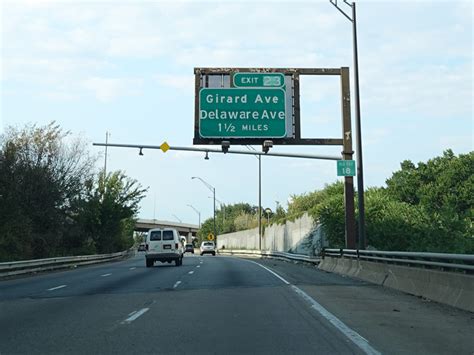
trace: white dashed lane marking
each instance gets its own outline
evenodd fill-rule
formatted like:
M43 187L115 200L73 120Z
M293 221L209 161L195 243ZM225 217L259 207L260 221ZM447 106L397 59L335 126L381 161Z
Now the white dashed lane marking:
M131 267L130 270L132 270L136 269L136 267Z
M48 291L52 291L66 287L68 286L66 285L62 285L48 289Z
M173 288L177 288L181 282L182 281L178 281L174 284Z
M111 275L111 273L109 273L101 275L101 277L106 277Z
M128 324L132 322L138 318L149 310L149 308L144 308L138 311L133 312L129 314L130 316L121 323L123 324Z
M195 272L193 271L189 271L188 274L193 274Z

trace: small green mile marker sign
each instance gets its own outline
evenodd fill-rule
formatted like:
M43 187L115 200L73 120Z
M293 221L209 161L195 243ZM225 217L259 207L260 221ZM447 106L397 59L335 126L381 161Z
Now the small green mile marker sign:
M355 176L356 169L355 166L355 161L353 160L338 160L337 163L337 176Z

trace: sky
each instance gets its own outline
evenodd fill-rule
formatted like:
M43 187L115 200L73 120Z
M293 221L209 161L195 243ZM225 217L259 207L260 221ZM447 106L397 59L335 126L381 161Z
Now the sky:
M194 67L252 67L351 68L351 98L354 103L352 25L329 1L146 1L1 1L1 42L0 133L8 126L22 127L29 123L45 125L54 120L75 137L82 137L98 157L97 170L104 166L104 148L92 146L93 142L104 142L109 131L109 143L159 145L166 141L171 146L192 146L194 131ZM473 2L466 1L357 1L357 22L364 177L364 187L382 186L403 160L426 161L450 149L459 154L473 151ZM147 150L139 157L137 149L108 148L107 171L121 170L149 190L142 202L139 217L198 224L198 215L189 205L200 211L202 221L212 216L213 207L212 194L194 175L215 187L217 200L225 204L245 202L258 206L258 160L253 156L213 154L205 161L203 153ZM286 206L291 196L311 192L338 180L335 161L262 157L262 206L274 210L277 203ZM342 138L339 83L337 77L305 77L300 84L302 136L308 138ZM276 146L270 151L322 155L340 155L342 146ZM348 7L340 0L338 5L350 12ZM244 151L244 145L230 148Z

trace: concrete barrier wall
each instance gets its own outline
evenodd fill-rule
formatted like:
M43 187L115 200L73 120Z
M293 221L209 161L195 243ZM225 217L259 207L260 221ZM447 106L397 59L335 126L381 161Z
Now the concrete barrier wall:
M325 257L319 264L319 268L323 270L351 276L370 282L402 291L411 294L424 297L431 300L446 304L469 311L474 312L474 276L465 274L427 269L415 268L397 265L372 262L357 259Z
M289 221L282 225L273 224L265 228L264 234L262 240L262 250L269 251L287 252L312 256L316 254L319 249L317 246L322 245L321 240L321 233L315 233L319 229L311 217L306 214L293 222ZM249 250L255 250L259 249L258 232L258 228L254 229L219 235L217 245L218 249L226 248L224 249Z
M217 248L219 249L226 248L224 249L249 250L255 250L259 249L259 237L258 228L242 231L220 235L218 235L217 242Z

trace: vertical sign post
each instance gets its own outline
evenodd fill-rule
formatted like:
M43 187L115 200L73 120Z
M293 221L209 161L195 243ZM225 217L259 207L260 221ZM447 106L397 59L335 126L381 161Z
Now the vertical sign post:
M342 156L344 161L352 161L353 157L352 142L351 116L350 103L349 68L341 68L342 115L342 123L343 149ZM356 249L355 220L354 191L353 180L353 176L345 176L344 181L345 213L345 231L346 247L350 249Z

